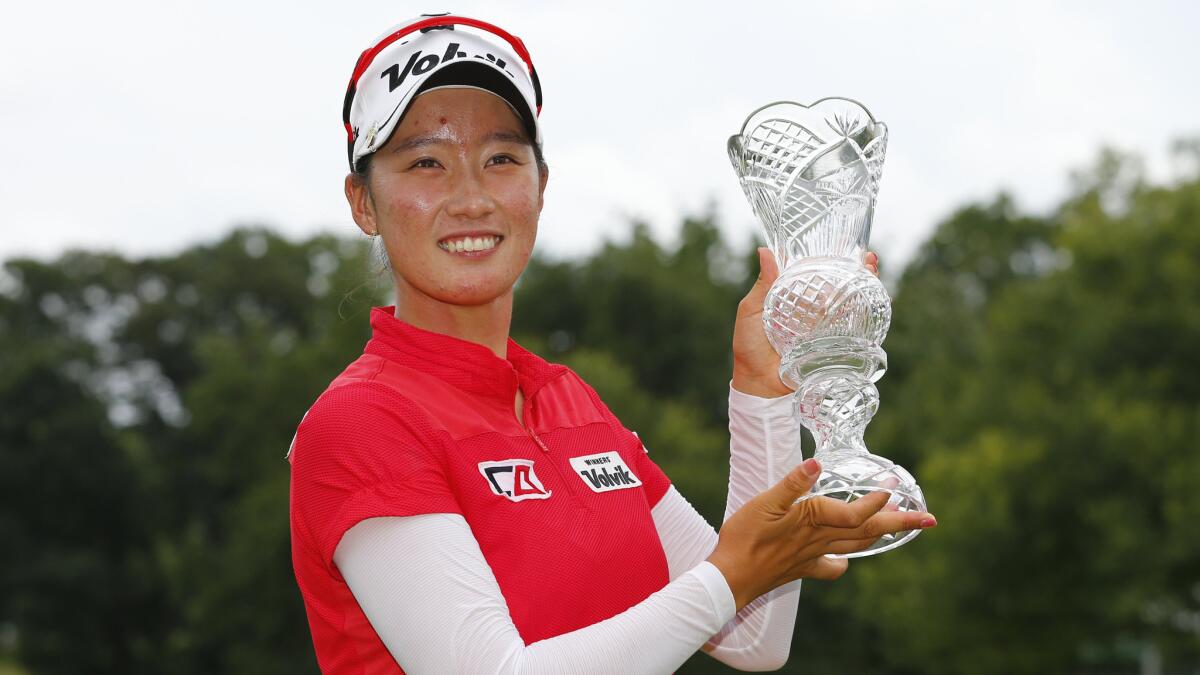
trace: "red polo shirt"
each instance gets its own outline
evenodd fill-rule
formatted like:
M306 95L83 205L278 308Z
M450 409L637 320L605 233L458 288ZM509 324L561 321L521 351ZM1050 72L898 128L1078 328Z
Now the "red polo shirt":
M514 624L527 644L591 625L628 609L668 583L667 564L649 511L670 485L633 433L624 429L591 388L566 367L548 363L509 340L506 360L477 344L414 327L395 318L391 307L372 310L373 335L362 355L331 383L302 420L292 446L290 512L294 569L308 615L319 665L324 673L402 673L370 625L331 558L344 532L360 521L371 517L445 513L461 514L469 524L505 598ZM514 403L518 386L524 394L523 425L516 418Z

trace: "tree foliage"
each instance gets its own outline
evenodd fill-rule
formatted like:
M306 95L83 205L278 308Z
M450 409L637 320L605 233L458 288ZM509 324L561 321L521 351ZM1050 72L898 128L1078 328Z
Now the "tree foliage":
M856 562L836 584L806 583L789 668L795 672L1016 673L1129 671L1150 656L1177 672L1200 665L1200 501L1200 456L1193 447L1200 428L1200 143L1179 143L1181 172L1170 184L1149 185L1133 158L1110 152L1074 178L1075 192L1051 214L1024 214L1007 195L951 213L893 282L895 320L886 344L891 369L879 383L883 404L868 433L868 445L915 471L941 524L901 550ZM248 227L174 255L134 260L113 253L74 251L50 261L10 259L0 273L0 533L9 554L0 558L0 654L34 673L119 672L315 673L307 625L291 571L287 524L287 448L297 423L317 394L362 349L369 306L388 303L380 264L362 243L326 236L291 242L262 228ZM728 245L710 214L684 220L676 245L665 246L635 224L629 238L572 261L535 258L518 285L513 331L520 342L575 369L595 387L689 499L715 524L724 510L727 452L725 405L734 307L756 274L752 243ZM685 673L728 670L702 654L687 663Z

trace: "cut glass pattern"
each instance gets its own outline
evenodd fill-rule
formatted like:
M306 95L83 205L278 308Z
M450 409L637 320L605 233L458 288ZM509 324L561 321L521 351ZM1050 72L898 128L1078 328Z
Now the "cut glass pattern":
M729 156L753 211L762 223L781 270L764 303L763 322L768 339L781 356L780 377L796 390L794 411L800 423L812 432L823 471L810 495L852 501L872 491L886 490L900 510L926 511L924 496L911 473L887 459L870 453L863 442L864 430L878 408L879 398L874 382L886 372L887 359L881 346L891 322L891 302L883 284L861 264L869 239L887 141L887 128L857 101L827 97L807 106L791 102L774 103L754 111L727 145ZM872 555L898 547L919 533L914 530L884 537L866 551L841 557Z

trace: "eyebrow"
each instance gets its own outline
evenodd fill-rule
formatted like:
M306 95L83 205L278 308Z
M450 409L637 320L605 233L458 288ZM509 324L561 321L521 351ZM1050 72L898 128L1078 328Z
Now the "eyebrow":
M494 132L487 137L486 141L512 142L516 144L531 145L530 140L524 135L510 131L502 131Z
M452 145L450 141L439 136L425 135L412 137L399 142L393 151L399 153L434 145ZM505 130L497 130L485 137L484 142L507 142L526 145L532 144L527 137L519 133Z

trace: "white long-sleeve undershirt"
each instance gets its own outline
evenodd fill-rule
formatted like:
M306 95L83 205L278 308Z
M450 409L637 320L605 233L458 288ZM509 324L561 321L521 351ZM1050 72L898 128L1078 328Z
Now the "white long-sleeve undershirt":
M747 670L779 669L786 661L797 609L800 582L794 582L760 597L735 614L734 596L719 569L704 561L718 542L716 532L672 486L651 511L667 560L670 581L664 588L622 613L581 629L526 645L513 624L496 579L462 515L444 514L374 518L362 521L346 532L335 551L334 560L375 631L407 673L600 673L659 674L674 671L699 648L731 666ZM726 517L781 478L801 460L788 397L764 400L730 389L730 470Z

